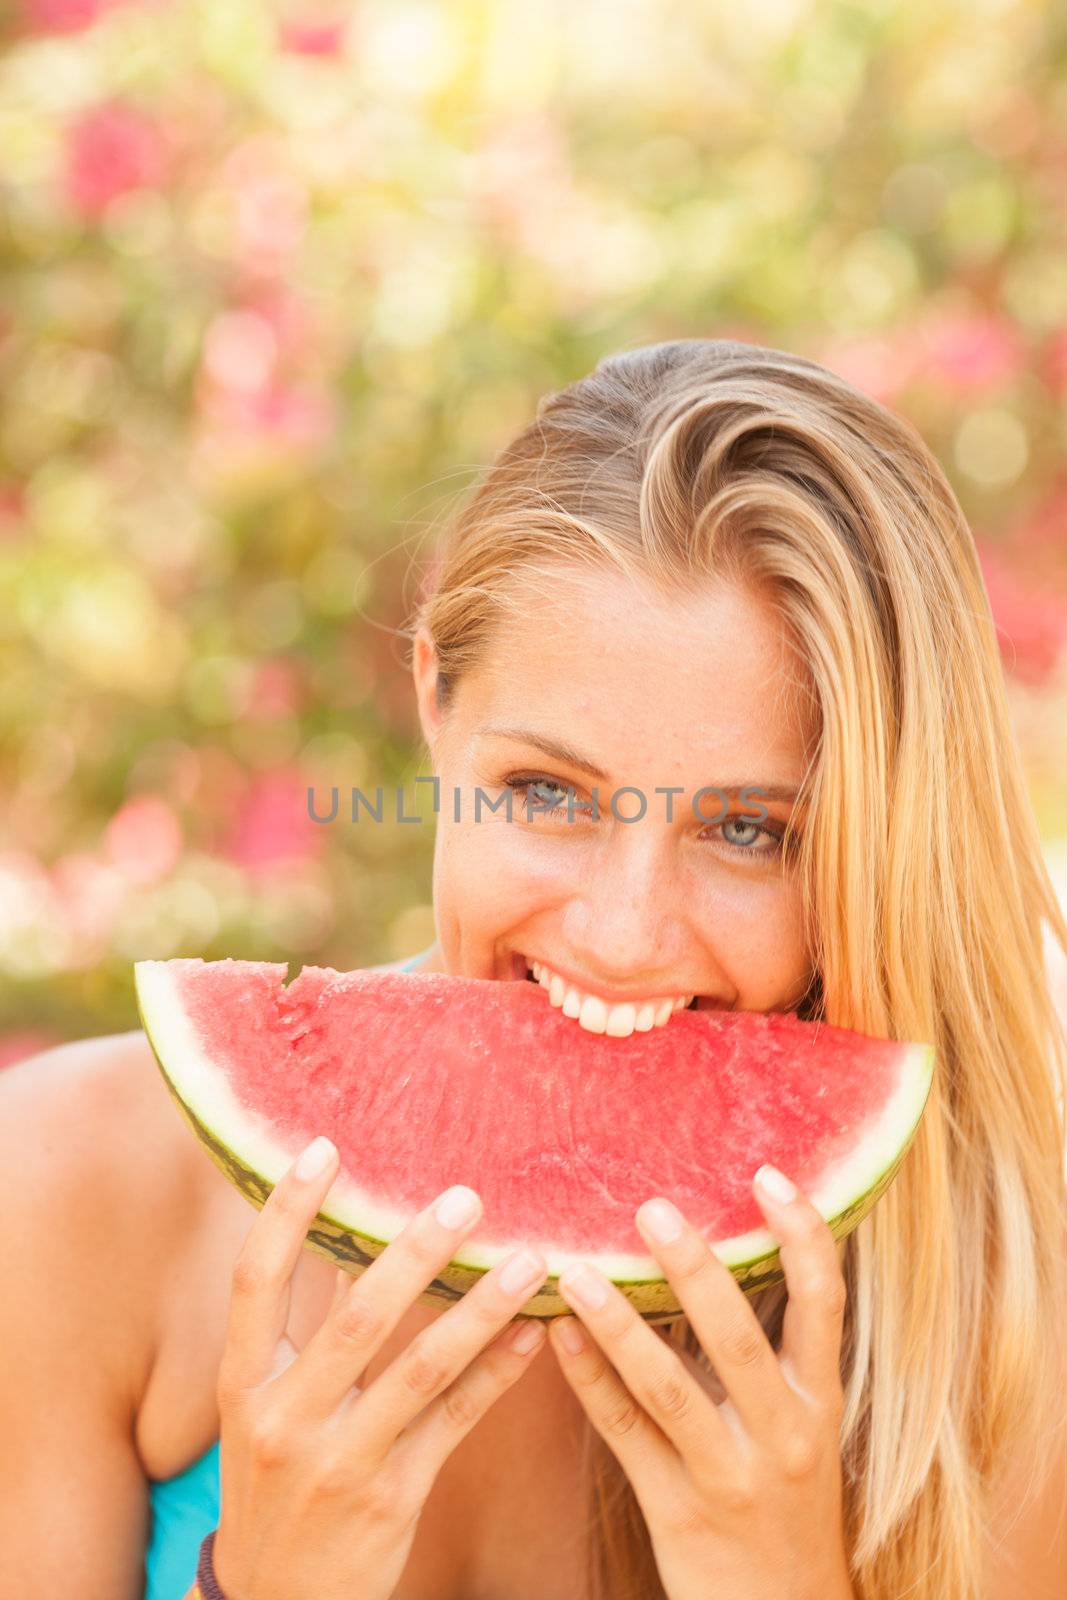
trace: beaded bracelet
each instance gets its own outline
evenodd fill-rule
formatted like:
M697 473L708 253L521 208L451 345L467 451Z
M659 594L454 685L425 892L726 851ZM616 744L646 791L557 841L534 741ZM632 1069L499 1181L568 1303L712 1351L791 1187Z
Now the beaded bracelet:
M205 1535L200 1545L195 1585L190 1600L227 1600L215 1576L212 1558L216 1529Z

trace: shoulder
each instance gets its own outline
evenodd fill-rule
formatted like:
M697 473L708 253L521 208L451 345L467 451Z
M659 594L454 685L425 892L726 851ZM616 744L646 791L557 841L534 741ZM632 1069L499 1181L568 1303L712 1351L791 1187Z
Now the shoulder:
M196 1209L179 1202L189 1165L176 1115L168 1112L153 1076L160 1077L142 1034L73 1041L0 1070L0 1277L5 1291L0 1299L0 1411L4 1420L4 1449L0 1454L0 1542L15 1593L67 1593L71 1572L93 1573L93 1594L140 1594L144 1583L144 1544L148 1503L143 1404L165 1324L163 1286L173 1266L174 1241L196 1232ZM163 1438L167 1460L189 1460L184 1441ZM182 1420L193 1410L188 1388L175 1415Z
M134 1409L151 1369L160 1265L174 1250L195 1174L185 1137L144 1035L139 1031L76 1041L49 1049L0 1071L0 1185L6 1222L0 1236L0 1258L8 1285L20 1284L28 1307L46 1303L55 1326L67 1324L72 1347L92 1348Z
M1057 1414L1047 1419L1054 1446L1053 1463L1043 1482L1037 1482L1029 1461L1008 1462L994 1487L991 1505L991 1534L986 1547L988 1588L988 1600L1017 1600L1024 1592L1029 1600L1060 1600L1067 1591L1067 1351L1061 1343L1058 1352L1063 1375ZM1067 1327L1067 1219L1059 1249L1063 1322Z
M99 1207L128 1202L132 1192L149 1204L188 1177L187 1142L145 1035L139 1030L75 1041L48 1049L0 1071L0 1134L6 1159L33 1188L39 1205L50 1206L76 1192Z

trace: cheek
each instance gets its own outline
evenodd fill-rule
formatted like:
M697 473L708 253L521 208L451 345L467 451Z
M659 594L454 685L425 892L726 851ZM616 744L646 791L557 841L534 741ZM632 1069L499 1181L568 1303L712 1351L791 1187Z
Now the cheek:
M537 847L543 842L524 835L520 824L492 818L478 822L449 823L438 830L435 853L435 900L441 910L469 926L485 921L517 926L529 914L565 900L574 890L574 863L559 859L558 853Z
M699 920L704 939L738 995L738 1009L767 1011L792 1000L803 989L810 971L811 958L804 939L802 894L797 882L772 876L748 883L723 876L710 885Z

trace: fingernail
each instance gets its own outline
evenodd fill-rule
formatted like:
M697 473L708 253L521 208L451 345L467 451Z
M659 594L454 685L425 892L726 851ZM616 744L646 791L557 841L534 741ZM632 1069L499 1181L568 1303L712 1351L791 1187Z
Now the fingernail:
M297 1160L294 1170L295 1176L302 1182L321 1175L328 1165L336 1151L335 1147L329 1139L323 1136L318 1136L306 1147Z
M529 1287L545 1275L541 1262L530 1251L523 1251L506 1262L500 1273L499 1282L501 1289L507 1294L517 1293Z
M609 1293L608 1285L590 1269L583 1265L566 1274L566 1282L561 1285L567 1295L575 1299L582 1305L590 1309L600 1309L607 1304Z
M511 1347L516 1353L525 1354L533 1350L537 1344L541 1342L543 1331L539 1322L529 1321L519 1325L513 1333L510 1341Z
M559 1320L556 1324L558 1331L558 1337L564 1348L569 1354L578 1355L586 1348L586 1340L580 1324L574 1317L566 1317Z
M755 1175L756 1181L770 1199L780 1204L787 1204L797 1196L797 1187L775 1167L769 1164L765 1164L760 1167Z
M644 1204L640 1209L640 1220L642 1225L656 1242L663 1244L670 1244L681 1237L683 1230L683 1222L680 1213L668 1200L657 1198Z
M434 1214L438 1222L447 1229L454 1229L462 1226L474 1218L478 1211L480 1203L478 1196L472 1189L463 1185L456 1185L444 1192L434 1205Z

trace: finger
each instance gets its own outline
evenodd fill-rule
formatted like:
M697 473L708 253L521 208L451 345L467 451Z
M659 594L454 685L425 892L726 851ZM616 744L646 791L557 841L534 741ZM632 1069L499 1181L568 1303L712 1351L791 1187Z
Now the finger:
M620 1378L590 1333L575 1317L559 1317L550 1324L550 1341L563 1373L592 1424L614 1454L631 1483L644 1510L663 1498L675 1481L680 1467L680 1455ZM570 1347L580 1342L580 1350Z
M336 1174L339 1158L335 1146L327 1139L315 1139L295 1161L271 1191L246 1236L233 1269L224 1353L219 1377L229 1387L250 1388L264 1381L274 1369L276 1348L286 1329L291 1297L291 1278L311 1225L323 1203Z
M536 1353L545 1346L546 1332L544 1322L530 1317L509 1326L468 1368L413 1421L397 1440L396 1449L416 1480L431 1486L448 1456L498 1399L523 1375Z
M335 1313L341 1300L350 1287L353 1281L353 1275L340 1266L336 1270L330 1307L328 1308L327 1315Z
M462 1373L520 1310L547 1277L547 1264L539 1252L522 1250L500 1262L455 1305L417 1336L360 1396L345 1424L358 1446L361 1459L376 1462L384 1458L401 1432Z
M799 1189L791 1199L777 1199L759 1182L754 1182L753 1191L778 1242L788 1290L781 1342L781 1364L787 1366L791 1381L811 1398L838 1402L842 1392L840 1357L847 1292L834 1237L822 1214Z
M671 1347L642 1319L628 1299L602 1274L586 1267L568 1267L560 1277L560 1289L641 1408L686 1461L703 1459L733 1447L727 1428L714 1403ZM567 1317L559 1334L561 1355L567 1353L566 1339L582 1332L582 1325Z
M334 1304L285 1378L285 1389L296 1406L321 1417L331 1414L358 1380L410 1306L457 1253L462 1240L481 1216L481 1202L475 1191L457 1184L417 1214L356 1279L350 1277L346 1289L335 1295Z
M755 1439L774 1437L796 1398L786 1381L778 1359L752 1307L731 1272L709 1246L705 1239L668 1200L660 1197L644 1203L635 1214L636 1224L662 1268L743 1426Z

